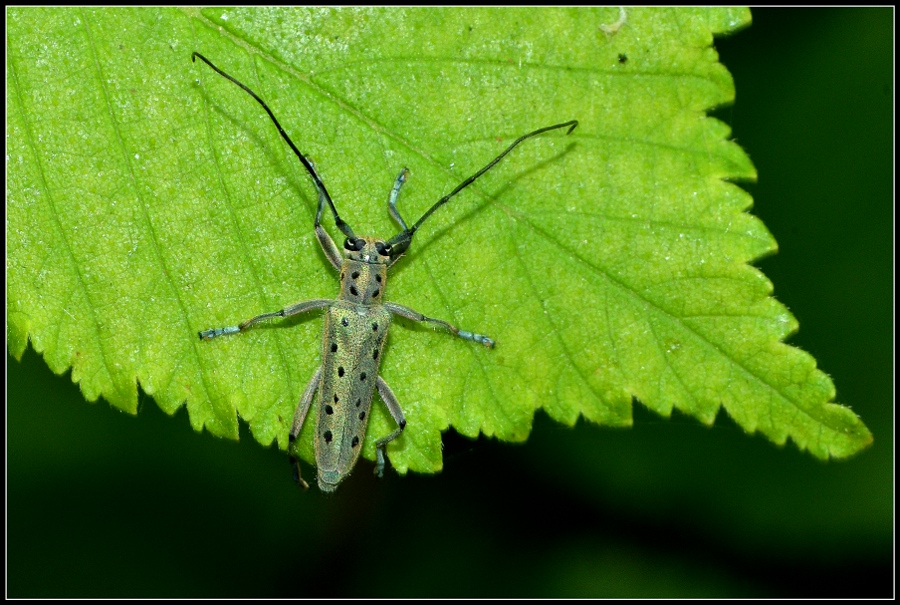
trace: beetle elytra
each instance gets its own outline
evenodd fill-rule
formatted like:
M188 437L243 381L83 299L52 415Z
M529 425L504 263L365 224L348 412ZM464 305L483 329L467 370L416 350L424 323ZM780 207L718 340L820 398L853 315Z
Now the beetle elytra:
M322 362L303 392L291 426L289 451L295 466L295 479L305 487L297 461L296 442L313 401L317 401L317 423L314 444L319 489L330 493L350 474L358 459L364 441L372 399L376 388L397 426L393 432L377 441L375 473L381 477L385 464L385 446L404 431L406 421L397 398L378 372L388 328L394 315L439 326L454 335L492 348L495 342L487 336L459 329L450 323L425 316L409 308L383 300L388 269L401 258L421 225L440 207L491 168L523 141L548 131L567 128L569 134L579 123L575 120L538 129L520 137L489 163L437 202L410 228L397 210L397 198L409 172L404 168L398 175L389 196L389 212L402 230L387 241L372 237L358 237L341 217L312 163L298 150L264 101L246 86L218 68L202 55L194 51L192 61L200 59L216 72L241 88L255 99L267 113L283 138L310 175L318 194L318 206L314 225L315 233L328 261L340 273L340 292L337 299L316 299L300 302L280 310L255 316L238 325L198 332L202 341L241 332L262 321L278 317L287 317L317 309L325 309ZM337 227L345 236L342 252L320 224L326 205L331 210Z

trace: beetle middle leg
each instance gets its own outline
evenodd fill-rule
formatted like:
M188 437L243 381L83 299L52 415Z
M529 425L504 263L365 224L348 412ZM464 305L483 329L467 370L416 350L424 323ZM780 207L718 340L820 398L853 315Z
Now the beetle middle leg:
M207 330L198 333L201 340L209 340L224 335L239 333L264 320L276 317L287 317L332 305L334 301L330 299L313 299L295 304L278 311L255 316L247 320L239 325Z
M385 302L384 307L392 313L418 322L426 322L435 324L444 328L452 334L461 338L482 344L489 348L493 348L495 343L492 339L484 335L462 330L451 324L445 321L428 317L410 308L394 303Z

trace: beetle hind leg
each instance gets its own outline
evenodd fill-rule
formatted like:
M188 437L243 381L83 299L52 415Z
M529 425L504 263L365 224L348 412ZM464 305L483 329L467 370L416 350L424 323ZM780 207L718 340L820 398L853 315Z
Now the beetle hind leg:
M376 382L379 394L386 405L391 416L397 424L398 428L388 435L380 439L376 443L376 460L375 473L380 479L383 475L385 464L385 456L384 451L387 444L399 436L403 431L406 425L406 420L395 395L385 381L379 375Z
M290 456L289 460L293 468L293 477L295 481L305 489L308 489L308 485L302 478L295 443L302 429L310 407L316 393L320 385L322 376L322 368L320 365L304 390L297 408L289 435L289 444L288 448Z

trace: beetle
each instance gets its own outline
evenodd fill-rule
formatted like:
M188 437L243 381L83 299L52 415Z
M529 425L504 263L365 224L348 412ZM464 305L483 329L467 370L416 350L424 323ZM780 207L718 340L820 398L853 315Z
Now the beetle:
M523 141L551 130L568 128L567 135L578 125L577 119L538 129L520 137L484 167L439 200L410 228L396 207L399 193L409 174L405 167L396 179L389 196L388 210L402 230L387 241L373 237L359 237L340 216L312 162L298 150L265 102L249 88L217 67L200 53L193 52L192 61L200 59L216 72L241 88L254 98L266 111L282 137L296 155L311 177L318 194L318 206L314 224L316 236L329 262L340 273L340 292L337 299L316 299L300 302L280 310L255 316L238 325L206 330L198 333L201 340L210 340L225 335L243 332L257 323L278 317L287 317L325 308L321 364L304 390L295 414L289 436L289 449L297 482L308 488L300 475L296 440L302 429L312 403L317 396L317 425L314 442L318 484L321 491L332 492L353 470L363 446L374 390L379 393L397 427L393 432L377 441L375 473L382 477L385 465L385 446L403 432L407 423L396 396L378 372L387 333L394 315L438 326L455 336L493 348L495 343L488 336L460 329L448 322L426 316L412 309L383 299L388 269L400 259L423 223L439 208L495 165ZM331 210L337 228L346 236L341 251L322 226L321 219L326 206Z

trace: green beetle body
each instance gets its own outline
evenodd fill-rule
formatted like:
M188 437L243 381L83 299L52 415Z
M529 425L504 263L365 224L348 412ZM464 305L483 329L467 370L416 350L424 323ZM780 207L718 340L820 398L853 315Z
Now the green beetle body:
M339 299L326 311L322 355L322 383L319 396L315 451L319 487L325 491L332 491L350 472L356 464L364 439L384 345L393 315L381 304L388 264L347 259L341 264L341 291Z

